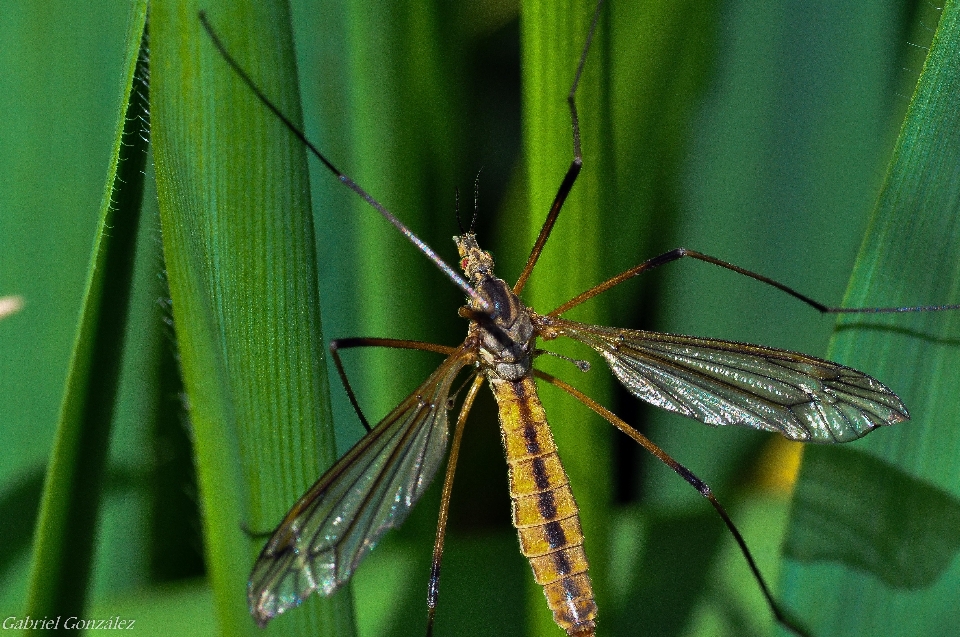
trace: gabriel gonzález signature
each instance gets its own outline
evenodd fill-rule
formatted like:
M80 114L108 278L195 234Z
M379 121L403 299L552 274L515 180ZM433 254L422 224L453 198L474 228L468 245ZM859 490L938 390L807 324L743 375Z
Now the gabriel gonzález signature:
M24 617L10 616L3 620L2 629L7 630L56 630L61 628L69 630L97 630L120 629L134 629L135 619L122 619L119 615L105 619L82 619L75 616L71 616L64 619L60 616L53 618L45 617L41 619L32 618L28 615Z

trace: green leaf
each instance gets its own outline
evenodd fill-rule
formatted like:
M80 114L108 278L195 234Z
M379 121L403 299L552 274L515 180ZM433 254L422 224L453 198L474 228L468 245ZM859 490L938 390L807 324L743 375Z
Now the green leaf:
M234 75L202 30L198 17L200 3L157 2L151 4L152 115L164 249L184 379L190 406L205 531L207 560L221 631L228 635L258 634L245 603L246 580L263 540L244 536L242 525L259 532L277 525L288 508L336 457L330 414L318 291L315 234L311 212L305 149ZM230 50L274 103L295 122L301 121L289 7L281 2L204 3L204 10ZM310 598L301 609L273 621L271 630L288 634L352 635L352 608L348 589L330 599Z
M471 99L482 71L476 69L475 46L485 46L484 59L497 52L487 40L498 23L470 4L412 1L390 2L294 3L307 132L341 171L353 178L454 266L457 258L451 236L458 234L454 189L461 188L461 214L466 225L472 212L472 183L481 165L479 232L484 246L493 242L491 214L512 162L510 139L502 146L490 141L487 105ZM313 191L323 203L316 209L326 332L331 337L369 336L414 339L453 345L463 340L466 323L455 314L464 296L393 228L314 161ZM471 634L485 629L491 598L507 601L519 586L518 551L506 551L495 561L472 529L475 523L516 545L515 532L510 529L505 466L486 389L468 425L467 443L458 467L444 560L436 634ZM438 478L401 528L389 533L355 573L358 625L365 634L407 635L423 629L426 615L425 596L442 479ZM376 422L429 375L442 358L434 354L367 348L344 352L345 368L367 418ZM339 451L344 453L363 433L338 381L333 386Z
M534 243L573 156L570 112L566 101L593 16L594 1L562 3L524 2L521 6L521 57L523 100L524 152L529 190L526 216L526 247ZM597 34L576 96L585 169L577 179L522 298L543 314L605 278L606 230L602 214L612 177L603 148L608 144L610 121L603 104L609 79L601 62L609 25L605 20ZM612 502L612 433L606 423L557 390L540 382L540 394L579 508L595 594L603 600L607 580L608 548L605 538L605 514ZM526 573L528 628L530 634L552 634L558 631L544 597L543 589ZM610 396L610 383L594 360L595 371L584 378L576 378L577 386L602 403ZM592 303L570 314L579 320L591 323L607 323L604 305ZM542 358L537 366L562 377L580 373L569 362ZM585 356L581 348L548 344L544 347L571 356Z
M676 154L663 157L679 165L650 182L659 209L647 228L658 245L644 257L681 244L775 278L825 303L838 305L876 193L893 136L886 118L901 107L890 76L900 72L905 16L897 3L767 2L751 1L669 9L666 16L680 22L674 29L650 20L650 34L636 40L645 43L663 39L669 54L660 63L659 98L648 103L619 99L620 108L660 108L659 121L675 132ZM675 635L765 634L774 630L772 618L741 558L729 563L741 569L720 572L716 556L730 552L732 541L714 515L706 514L703 499L658 462L638 459L629 480L645 505L657 513L647 534L639 534L640 554L616 557L633 559L636 582L622 611L626 634L629 626ZM678 263L646 275L639 325L669 332L752 342L823 356L833 321L773 289L702 263ZM714 430L652 408L642 408L634 421L656 442L710 484L756 552L768 584L777 583L777 563L764 548L777 545L783 528L776 516L748 528L742 516L768 488L763 466L785 460L773 437L745 430ZM617 166L636 156L658 160L665 141L621 145ZM682 104L694 111L671 126L669 116ZM618 138L631 128L617 125Z
M171 634L210 637L222 634L217 624L212 593L206 579L189 579L174 584L106 597L91 607L90 616L100 618L117 617L135 621L132 629L147 637L161 637Z
M37 524L26 614L34 617L85 616L107 455L120 378L120 367L133 278L133 265L142 199L147 146L143 129L146 118L146 98L134 86L135 74L143 81L146 61L139 65L147 5L141 3L131 6L127 15L126 69L121 110L117 111L117 126L110 169L100 209L100 218L86 285L86 291L61 407L53 455L49 464Z
M878 317L849 315L841 319L829 351L835 360L867 370L898 393L911 412L911 421L874 434L855 444L856 449L889 465L887 483L878 491L851 477L845 485L823 490L829 482L823 472L847 472L834 466L847 461L847 456L809 448L799 480L792 544L810 530L804 526L805 499L816 493L818 507L837 507L844 498L855 497L865 519L895 521L897 528L885 533L860 533L842 516L823 534L857 546L857 552L882 554L899 540L898 560L913 554L923 536L903 537L914 524L928 530L948 524L958 504L960 426L956 389L960 380L960 357L954 340L960 321L956 313L929 313ZM957 222L960 211L960 84L960 4L947 1L903 125L877 206L848 290L845 305L852 307L957 303L960 299L960 245ZM956 558L943 574L892 580L844 550L829 561L788 559L784 578L786 598L818 636L877 634L892 635L951 634L960 629L955 595L960 577ZM910 515L918 491L940 491L950 504Z
M783 554L797 563L835 562L878 578L888 587L894 589L922 589L932 586L944 573L960 549L960 501L925 481L910 476L895 466L849 448L822 447L805 455L803 473L793 498L792 521Z

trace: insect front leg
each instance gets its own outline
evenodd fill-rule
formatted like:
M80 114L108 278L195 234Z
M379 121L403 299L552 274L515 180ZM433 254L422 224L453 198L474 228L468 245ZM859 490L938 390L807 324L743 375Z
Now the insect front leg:
M576 94L590 47L594 37L604 1L598 0L585 43L581 53L574 79L567 97L571 120L573 147L574 156L557 192L551 207L520 276L513 288L514 293L518 294L522 291L538 260L545 244L551 233L554 225L567 198L582 169L583 159L578 111L576 105Z

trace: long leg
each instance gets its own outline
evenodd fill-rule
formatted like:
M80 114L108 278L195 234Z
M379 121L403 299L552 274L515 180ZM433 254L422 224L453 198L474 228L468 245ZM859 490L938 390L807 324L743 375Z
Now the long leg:
M372 430L360 407L355 394L351 387L339 354L339 350L366 346L429 351L448 355L456 352L455 348L429 343L417 341L380 338L366 338L357 337L331 340L330 350L337 370L348 397L360 420L367 432Z
M482 308L487 309L487 304L467 282L448 265L428 246L378 201L348 176L343 173L310 141L299 127L271 101L240 64L230 53L210 23L204 11L199 11L198 18L221 56L241 80L265 107L273 113L294 136L342 183L359 196L372 207L412 243L444 273L449 279Z
M458 418L449 456L444 480L430 575L427 600L428 614L426 636L431 637L434 623L436 606L438 598L440 571L443 550L454 476L465 423L477 393L484 380L484 376L476 375L462 405Z
M805 637L809 637L809 633L795 623L778 604L761 574L753 556L741 534L726 511L713 494L710 487L688 469L674 459L652 442L610 411L575 388L555 377L535 369L534 375L567 392L635 441L674 471L707 499L717 512L736 541L758 584L771 610L778 622L798 635Z
M599 18L603 0L599 0L597 4L585 44L580 57L573 83L567 97L571 115L574 158L563 179L548 214L517 283L513 286L513 292L518 295L523 289L537 262L565 201L571 190L582 168L583 163L578 114L575 101L575 96Z
M847 308L827 306L775 280L708 255L682 247L674 249L644 262L582 293L547 314L551 316L558 316L567 311L625 281L651 269L688 257L716 265L772 286L809 305L822 313L886 313L954 310L960 309L960 305L931 305L900 307L860 308Z

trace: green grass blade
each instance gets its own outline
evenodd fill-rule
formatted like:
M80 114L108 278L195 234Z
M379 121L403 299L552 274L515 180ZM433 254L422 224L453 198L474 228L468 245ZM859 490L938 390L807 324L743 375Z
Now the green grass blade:
M520 245L532 246L573 155L569 108L566 101L594 12L594 1L562 3L526 2L521 4L521 59L523 98L524 150L529 190L525 240ZM603 63L610 23L603 19L595 38L577 95L585 167L574 186L523 296L526 303L544 313L609 276L607 223L610 218L601 214L612 193L612 177L608 155L610 122L606 104L609 68ZM607 513L612 502L612 431L605 422L561 392L541 382L541 398L579 506L595 594L603 601L608 576ZM563 378L570 378L582 390L601 403L609 403L610 382L597 359L590 374L581 374L569 362L543 357L537 366ZM540 588L527 573L528 634L559 633ZM592 302L569 313L568 317L590 323L607 324L609 313L602 302ZM577 358L586 355L582 347L550 343L548 348Z
M53 456L49 464L36 532L32 569L26 613L34 618L67 615L83 616L87 601L92 559L113 415L116 404L133 272L133 262L142 201L147 145L142 131L146 115L146 98L134 88L134 77L143 38L147 4L141 3L129 7L126 43L126 77L122 102L125 106L117 114L117 131L112 162L100 210L100 220L89 271L84 301L61 408Z
M456 265L454 195L459 185L463 216L472 213L472 179L481 165L480 224L484 246L492 242L489 219L496 198L493 185L509 163L497 147L485 158L479 151L489 142L475 124L483 108L468 99L478 74L470 56L482 34L471 19L472 6L454 3L411 1L375 4L358 1L322 3L303 0L293 3L307 129L310 136L340 168L387 207L452 265ZM463 339L465 322L455 316L464 296L392 227L316 162L312 162L325 328L329 337L369 336L405 338L455 345ZM467 430L485 441L478 445L468 432L469 452L461 455L453 498L453 513L447 539L436 628L436 634L472 634L484 628L491 597L505 598L495 571L515 566L515 549L490 569L491 559L475 545L488 546L486 537L463 527L479 519L483 535L496 519L498 538L508 534L505 471L489 465L503 462L492 414L478 406ZM358 625L365 635L406 635L423 629L426 615L425 594L436 527L440 481L439 477L402 527L389 533L355 573ZM433 354L366 348L344 352L345 368L367 418L376 421L428 376L442 358ZM362 430L338 380L332 381L340 453L359 438ZM491 400L485 389L479 403Z
M960 575L955 534L943 533L936 547L904 563L904 556L917 555L915 544L955 517L960 496L960 410L955 396L960 377L960 355L955 344L960 318L953 312L879 317L843 317L829 351L833 359L866 370L896 391L910 410L911 421L873 434L851 446L858 452L808 448L794 504L793 525L788 538L785 583L786 600L818 636L952 634L960 630L960 613L955 599ZM956 303L960 298L960 140L960 5L947 2L904 122L877 206L844 301L850 307ZM828 474L843 475L853 466L862 475L888 475L865 482L852 477L840 486ZM821 516L832 508L861 511L854 523L849 516ZM810 531L818 532L820 542L834 541L833 554L814 544ZM912 507L918 502L942 502L921 512ZM891 559L863 560L863 554L891 555ZM820 519L823 527L808 526Z
M646 162L661 171L645 190L633 186L638 206L657 206L648 222L654 248L645 257L682 244L773 277L827 303L838 304L879 183L877 167L892 136L886 117L898 99L890 89L890 69L896 67L900 33L898 9L891 3L860 5L825 2L750 2L686 4L651 10L646 33L634 41L666 49L644 74L655 74L655 100L616 99L617 108L653 110L652 135L618 146L616 165ZM617 553L616 561L629 560L632 577L622 611L622 630L654 630L666 635L766 634L774 622L729 535L699 496L660 463L640 457L632 488L649 510L632 536L638 551ZM669 332L747 341L823 356L833 321L765 286L699 262L671 265L643 277L640 326ZM709 483L740 527L771 585L778 579L777 556L786 492L762 479L778 442L765 434L737 428L713 429L645 405L634 420L651 438ZM641 180L643 172L632 172L618 182L622 191ZM631 129L617 122L617 139ZM767 509L770 515L755 518L749 512ZM643 48L629 40L618 46ZM630 78L629 66L616 74Z
M336 457L327 397L328 391L319 307L316 258L305 149L232 73L201 29L197 16L200 3L157 2L151 5L151 22L154 137L165 254L184 378L190 404L206 538L207 563L223 635L259 634L245 604L246 580L262 542L245 537L240 524L259 531L275 527L289 507ZM202 5L228 47L280 109L295 121L301 121L289 12L285 2L209 2ZM346 589L332 599L311 598L299 609L273 621L268 631L299 635L352 635L351 593Z
M212 637L223 634L217 623L212 592L206 580L193 578L143 591L128 591L123 594L109 597L91 605L90 615L94 617L107 617L114 616L135 619L133 630L147 637L163 637L173 634L189 637Z
M605 8L598 38L588 57L578 99L585 166L531 281L527 300L542 312L615 274L674 246L682 163L689 142L688 123L703 89L712 50L709 45L714 13L700 5L679 11L675 3L648 2L640 3L611 3ZM703 557L677 547L686 538L664 522L651 535L635 515L611 516L613 500L623 496L624 458L636 455L636 444L613 432L605 421L594 419L566 397L546 387L542 395L584 517L586 544L597 594L600 630L624 634L678 625L684 620L662 611L676 600L694 600L695 584L671 594L658 583L674 574L658 568L657 557L667 553L686 556L703 565ZM527 178L531 186L526 248L535 236L571 157L570 120L565 98L573 77L594 4L585 2L547 8L533 3L524 6L522 30ZM569 316L583 321L626 327L649 327L649 305L659 291L648 277L616 288L572 311ZM636 399L612 387L605 363L594 358L592 372L583 376L566 363L543 358L538 362L636 423ZM531 585L528 600L533 635L553 624L539 588ZM578 348L551 342L546 346L576 357L592 355ZM641 553L636 545L657 542ZM673 604L687 609L694 601Z
M717 50L714 41L718 10L717 4L656 2L609 4L611 41L603 56L611 86L609 100L615 134L602 150L614 175L604 186L607 193L604 205L606 249L602 259L604 276L610 276L687 242L679 230L683 212L684 169L694 139L693 118L698 112ZM683 481L626 437L614 433L618 500L631 504L607 519L607 536L612 544L611 600L601 606L601 627L616 634L653 632L669 636L684 626L703 589L702 583L720 530L702 503L696 503L702 513L694 516L663 515L676 491L697 497ZM677 286L663 284L681 264L631 281L603 295L609 307L610 325L634 328L673 328L665 304L677 297ZM619 414L685 463L698 460L697 451L677 443L688 430L673 424L653 429L664 414L617 388L612 404ZM705 464L695 462L687 465L699 471Z

